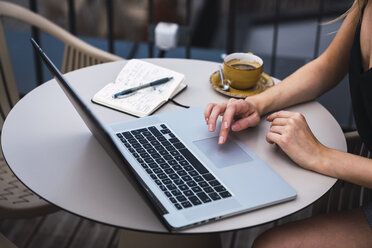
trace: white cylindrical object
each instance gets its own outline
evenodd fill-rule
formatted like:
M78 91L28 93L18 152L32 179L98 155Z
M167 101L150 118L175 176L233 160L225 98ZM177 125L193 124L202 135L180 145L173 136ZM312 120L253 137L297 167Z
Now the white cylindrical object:
M156 26L155 29L155 45L161 49L164 50L169 50L174 48L177 46L178 36L178 31L179 27L178 24L172 23L159 22Z

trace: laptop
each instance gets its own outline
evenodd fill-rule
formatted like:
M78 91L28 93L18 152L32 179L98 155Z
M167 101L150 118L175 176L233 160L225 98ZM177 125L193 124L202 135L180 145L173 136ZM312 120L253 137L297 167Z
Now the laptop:
M86 103L81 99L61 73L33 39L31 43L51 72L60 86L92 133L121 170L136 186L166 227L171 231L183 229L206 223L230 216L290 200L296 198L296 191L277 174L268 165L246 146L232 135L228 137L226 144L218 146L218 134L208 132L203 115L204 107L195 107L169 112L117 123L104 124L99 121Z

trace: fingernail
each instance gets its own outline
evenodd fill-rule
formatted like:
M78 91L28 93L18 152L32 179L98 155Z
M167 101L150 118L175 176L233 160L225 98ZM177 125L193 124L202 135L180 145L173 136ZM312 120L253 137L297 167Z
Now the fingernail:
M224 138L225 137L221 136L220 135L218 143L221 144L225 143L224 142Z
M238 131L240 126L238 125L240 124L236 124L235 122L235 124L231 126L232 131Z
M227 130L228 126L228 122L226 120L224 123L224 128L226 128Z
M208 126L208 131L212 132L213 130L213 126L214 125L210 124Z
M205 119L205 120L208 125L208 120L210 119L206 118Z

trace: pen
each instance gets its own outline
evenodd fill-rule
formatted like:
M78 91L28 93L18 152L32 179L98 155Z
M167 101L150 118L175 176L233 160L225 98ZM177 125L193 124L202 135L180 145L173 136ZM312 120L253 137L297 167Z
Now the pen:
M113 98L117 98L124 95L129 94L136 91L144 88L158 85L163 84L173 79L173 77L166 77L164 78L163 78L138 86L128 89L124 90L114 94L113 97Z

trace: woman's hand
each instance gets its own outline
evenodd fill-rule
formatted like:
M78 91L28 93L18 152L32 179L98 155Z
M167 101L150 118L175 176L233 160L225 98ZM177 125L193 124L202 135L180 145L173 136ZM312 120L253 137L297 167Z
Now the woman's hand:
M270 143L275 143L296 163L306 169L319 171L319 159L321 159L321 155L326 148L317 140L311 131L303 115L303 114L286 111L280 111L272 114L267 117L267 121L272 123L269 131L265 139Z
M208 104L206 108L204 113L206 122L208 126L208 130L211 132L215 131L216 127L216 121L221 114L223 116L221 128L219 138L219 144L223 144L226 140L231 126L232 131L239 131L249 127L255 126L259 123L260 119L260 115L257 110L257 109L253 103L243 100L238 100L233 98L228 101L223 103L217 104L212 103Z

